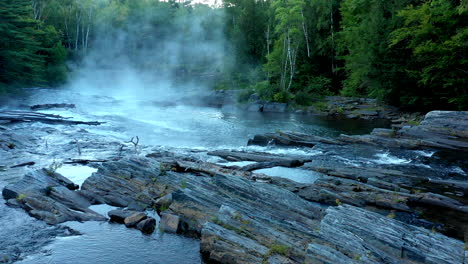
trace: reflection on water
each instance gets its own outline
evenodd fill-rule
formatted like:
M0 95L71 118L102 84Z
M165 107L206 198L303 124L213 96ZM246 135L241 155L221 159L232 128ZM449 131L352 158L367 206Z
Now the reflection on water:
M300 183L313 183L323 175L321 174L313 171L296 168L274 167L270 168L257 170L253 171L257 173L262 173L270 176L286 178Z
M62 237L56 239L50 244L43 248L42 253L32 255L27 257L24 261L17 262L23 264L87 264L92 263L113 264L144 263L167 264L190 264L201 263L201 258L199 252L199 241L195 239L167 233L161 233L157 227L153 234L149 235L142 234L139 230L126 228L123 224L90 221L85 223L73 222L66 222L65 225L82 233L80 236ZM96 205L89 208L107 216L107 212L116 208L106 205ZM148 214L159 221L158 215L150 211Z
M62 166L55 171L69 179L74 183L80 186L82 185L87 178L91 176L91 174L97 171L97 169L86 166L74 165L64 165Z

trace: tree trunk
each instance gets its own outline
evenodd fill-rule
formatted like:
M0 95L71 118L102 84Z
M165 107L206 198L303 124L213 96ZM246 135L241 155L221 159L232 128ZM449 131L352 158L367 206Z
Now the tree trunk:
M304 17L303 12L301 9L301 14L303 22L302 21L302 26L305 38L306 45L307 51L307 55L310 59L310 55L309 38L308 33L307 26L305 22L305 18Z

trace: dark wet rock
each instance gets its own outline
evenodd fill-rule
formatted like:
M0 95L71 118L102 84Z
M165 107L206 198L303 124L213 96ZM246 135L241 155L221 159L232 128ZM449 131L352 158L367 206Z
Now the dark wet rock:
M79 221L96 220L101 221L106 219L104 217L93 211L87 208L92 204L83 196L79 193L70 189L74 189L75 185L71 181L59 174L50 171L46 169L35 171L24 176L23 179L16 183L8 185L2 191L3 197L8 200L15 199L18 201L14 204L23 208L32 216L45 221L50 224L55 224L75 220Z
M59 103L60 104L57 103L53 104L44 104L34 105L29 108L32 110L42 110L56 108L76 108L75 104Z
M251 95L250 96L248 100L250 102L256 102L260 100L261 99L259 95L260 94L255 93Z
M360 143L390 147L397 147L409 149L436 149L457 151L468 152L468 118L468 112L442 111L434 111L427 113L424 119L419 125L405 126L399 130L391 130L375 129L370 135L350 136L342 135L339 139L345 142Z
M154 218L150 217L147 218L139 222L136 226L137 229L141 231L145 234L150 234L154 232L156 225L156 221Z
M143 207L147 207L152 204L154 199L160 197L160 191L152 188L150 193L146 185L153 185L158 176L161 174L159 164L156 165L149 160L141 159L136 159L135 162L129 163L130 167L120 166L116 163L111 162L108 167L100 164L98 172L86 179L81 188L84 190L94 193L102 198L109 205L121 207L126 207L134 201L140 203Z
M383 104L374 99L362 98L357 98L334 96L328 96L323 100L315 103L321 107L313 107L309 108L309 113L339 117L344 117L352 119L363 119L367 120L386 119L395 119L401 115L397 108Z
M255 102L254 103L250 103L245 106L245 109L250 112L263 112L264 108L264 104Z
M125 219L130 216L138 212L130 210L115 209L108 212L108 216L109 216L111 222L115 222L123 224Z
M168 208L172 202L172 194L170 193L162 197L157 199L154 204L157 208L159 210L161 210L161 208Z
M161 219L160 228L167 232L190 234L201 237L201 251L208 260L226 263L302 263L339 260L343 263L356 263L357 259L370 263L449 263L462 253L462 242L428 230L408 225L386 216L352 206L381 208L408 214L414 212L413 204L420 197L418 207L425 203L437 204L447 211L447 203L456 206L449 210L465 208L460 203L437 195L411 193L403 186L413 186L421 178L394 170L319 167L306 164L303 168L316 170L328 175L311 184L302 184L272 177L270 183L255 182L243 172L208 163L190 158L183 160L175 154L159 153L146 158L136 157L100 164L98 171L86 180L83 186L86 191L94 193L108 202L120 199L127 205L136 202L150 202L152 207L160 207ZM234 160L254 160L261 163L273 158L285 158L278 155L268 156L256 153L220 151L213 154ZM143 213L136 213L131 216L123 215L126 224L144 230L151 230L152 220ZM162 173L161 160L173 167ZM338 204L352 204L334 207ZM143 227L149 223L148 229Z
M135 227L138 223L147 218L147 216L146 214L141 212L136 212L138 213L133 213L133 214L129 216L124 219L124 224L128 227Z
M268 102L270 103L266 103L263 107L263 112L273 112L282 113L286 112L287 108L287 104L285 103L278 103Z
M0 121L9 121L10 123L27 122L40 122L50 124L78 125L82 124L83 125L100 125L104 122L92 121L83 121L71 120L67 117L63 117L59 115L41 113L37 112L19 111L0 111Z
M319 143L330 144L341 144L341 143L333 139L316 136L301 133L293 132L276 132L274 133L268 133L260 135L255 135L253 139L249 139L248 145L254 145L267 146L271 145L286 146L294 146L313 147Z
M76 189L76 185L68 179L61 175L47 169L44 169L32 172L24 176L22 180L14 184L11 184L5 187L2 192L3 196L6 200L9 199L16 198L22 194L41 192L45 194L49 187L60 186L64 186L70 189Z
M144 211L146 208L145 207L142 203L135 201L132 202L128 205L126 209L129 210L140 211Z

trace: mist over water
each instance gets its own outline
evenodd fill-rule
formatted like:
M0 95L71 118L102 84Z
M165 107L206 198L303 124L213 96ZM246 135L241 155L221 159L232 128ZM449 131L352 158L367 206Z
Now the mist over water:
M121 99L128 98L147 101L156 101L171 100L187 96L187 93L202 93L208 91L213 83L213 79L221 73L225 58L229 57L225 49L225 42L222 25L224 15L222 9L215 9L200 5L174 9L166 7L157 7L165 3L150 5L145 11L140 9L126 18L125 26L103 23L96 29L98 37L87 51L82 61L77 65L70 65L74 72L65 88L75 92L110 96Z

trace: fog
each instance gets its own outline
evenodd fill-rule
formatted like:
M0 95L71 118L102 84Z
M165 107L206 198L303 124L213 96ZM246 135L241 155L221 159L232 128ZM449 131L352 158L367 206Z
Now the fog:
M74 92L104 95L122 99L132 99L150 101L171 101L189 97L193 98L210 90L221 73L225 58L229 56L225 50L225 41L223 31L223 14L221 9L214 9L199 5L173 9L161 3L151 8L136 11L128 15L125 20L119 24L111 21L100 21L94 30L95 38L80 63L71 65L72 72L66 87Z

